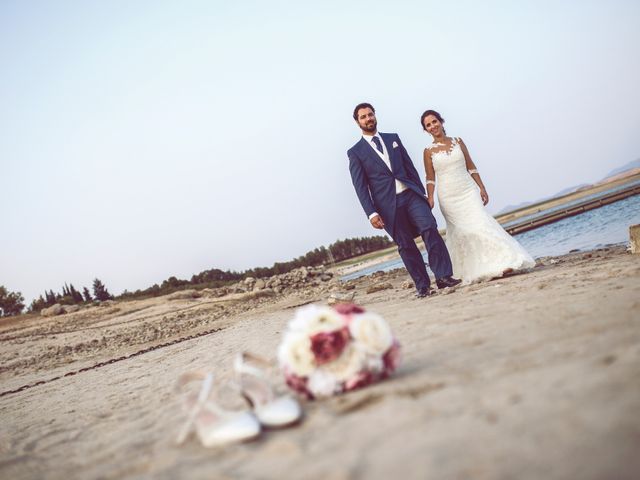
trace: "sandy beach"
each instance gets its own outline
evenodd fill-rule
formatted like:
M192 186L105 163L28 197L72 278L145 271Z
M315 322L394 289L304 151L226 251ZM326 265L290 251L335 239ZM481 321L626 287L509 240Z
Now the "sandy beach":
M51 318L2 319L0 330L0 478L23 479L101 478L306 479L637 479L640 470L640 255L632 255L622 246L541 259L533 272L443 291L426 299L415 299L404 269L341 283L335 280L288 294L261 292L172 300L165 297L93 307ZM212 449L203 448L193 436L181 447L173 442L185 417L173 385L181 373L196 369L213 370L221 383L232 376L233 356L242 349L273 358L283 330L298 305L326 302L331 294L355 295L354 301L382 315L390 324L403 347L403 363L392 379L345 395L321 401L303 401L304 420L293 428L266 431L253 442ZM277 390L284 391L283 380L274 375Z

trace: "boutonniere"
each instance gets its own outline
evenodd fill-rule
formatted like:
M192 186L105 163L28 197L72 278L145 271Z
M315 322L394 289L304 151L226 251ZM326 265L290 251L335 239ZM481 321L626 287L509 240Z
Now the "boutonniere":
M392 145L392 148L396 148L398 147L398 143L394 141Z

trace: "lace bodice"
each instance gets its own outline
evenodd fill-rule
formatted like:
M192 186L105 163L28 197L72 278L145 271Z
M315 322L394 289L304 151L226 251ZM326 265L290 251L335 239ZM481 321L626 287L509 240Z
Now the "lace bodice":
M455 195L461 192L477 192L477 185L467 170L465 157L460 144L461 142L459 138L455 137L451 139L451 145L449 149L443 148L443 144L437 143L431 145L427 147L431 152L431 158L436 177L436 187L438 192L438 196L442 203L442 196Z
M448 149L441 149L444 145L440 143L435 143L428 146L427 149L431 150L431 157L436 176L440 176L445 173L452 173L467 174L465 157L460 145L460 139L455 136L452 140L451 147Z

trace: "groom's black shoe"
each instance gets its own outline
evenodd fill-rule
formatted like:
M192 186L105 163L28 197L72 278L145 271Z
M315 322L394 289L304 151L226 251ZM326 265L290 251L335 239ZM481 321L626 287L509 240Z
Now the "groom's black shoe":
M441 289L449 287L453 287L461 283L461 279L455 279L451 276L447 276L436 280L436 283L439 289Z
M423 298L427 297L432 294L431 293L429 288L426 289L420 290L416 292L415 296L417 297L415 298Z

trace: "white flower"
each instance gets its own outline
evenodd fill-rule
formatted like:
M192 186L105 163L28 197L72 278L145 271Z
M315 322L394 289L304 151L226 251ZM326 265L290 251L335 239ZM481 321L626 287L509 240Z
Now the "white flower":
M383 318L373 313L366 312L362 314L355 315L349 325L350 334L356 342L369 353L376 355L381 355L389 349L393 342L393 337L390 328Z
M336 377L329 372L322 368L317 368L309 377L307 387L312 394L317 397L328 397L340 392L340 387Z
M345 348L339 357L334 360L323 365L322 368L329 373L339 381L345 381L352 377L365 368L366 357L366 353L363 349L351 342Z
M293 331L302 332L311 335L321 332L327 332L342 328L345 324L343 317L332 308L328 307L313 305L308 305L297 310L294 318L289 324L289 329Z
M382 355L373 355L369 354L366 356L364 369L370 372L378 373L382 371L384 367L384 363Z
M310 374L315 369L314 356L310 348L311 344L309 337L304 333L291 331L286 333L278 349L278 359L281 366L284 367L296 375L304 377Z

